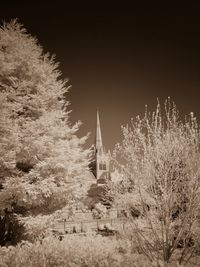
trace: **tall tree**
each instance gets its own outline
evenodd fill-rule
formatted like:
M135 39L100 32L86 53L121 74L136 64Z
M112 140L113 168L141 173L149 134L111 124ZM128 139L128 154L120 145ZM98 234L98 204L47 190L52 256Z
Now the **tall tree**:
M42 48L38 43L37 39L28 34L24 27L15 21L3 25L0 31L0 109L1 113L0 124L0 143L1 147L0 152L0 166L1 172L0 177L0 181L2 188L0 192L0 211L10 210L11 212L36 215L42 213L50 213L66 205L82 181L87 170L89 161L88 156L88 151L82 148L87 138L88 137L78 138L76 134L80 126L80 121L73 125L69 121L68 103L66 100L66 95L68 88L65 81L61 80L61 73L58 69L58 63L55 62L54 57L44 52Z
M164 109L161 109L159 102L155 112L151 113L146 112L144 118L137 117L136 122L132 121L130 126L122 127L123 135L123 142L117 146L115 152L116 165L121 173L122 179L116 186L107 191L118 205L123 206L136 208L142 216L138 220L133 220L133 225L137 229L135 239L139 241L140 247L149 258L162 258L165 262L169 260L178 246L183 246L180 262L184 259L188 259L195 247L196 231L198 225L200 193L200 137L199 126L192 112L183 122L180 118L175 104L168 99L165 103ZM144 229L149 229L149 233L144 233Z

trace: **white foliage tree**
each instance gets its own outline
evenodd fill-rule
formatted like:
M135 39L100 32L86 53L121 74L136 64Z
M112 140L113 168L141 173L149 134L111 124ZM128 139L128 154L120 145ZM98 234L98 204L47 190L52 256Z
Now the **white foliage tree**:
M2 212L8 209L13 212L27 214L51 213L67 204L70 198L75 196L74 193L83 179L89 163L88 152L82 148L87 138L88 137L78 138L76 134L80 126L80 121L73 126L69 121L68 103L66 100L66 95L68 88L65 81L60 78L61 74L53 57L43 51L37 40L27 33L23 26L13 20L11 23L5 24L0 29L0 107L1 114L0 123L0 143L1 147L0 152L0 166L1 172L0 181L2 188L0 192L0 209Z
M171 104L170 99L168 99L165 104L164 112L159 103L155 112L151 113L146 112L144 118L137 117L136 123L132 120L131 125L122 128L123 136L123 142L116 147L115 156L118 168L123 178L123 182L118 185L115 189L114 200L118 205L127 205L127 209L129 203L139 209L141 214L141 219L133 220L133 224L137 234L136 238L140 245L140 249L151 259L156 258L168 261L179 246L183 247L182 253L180 257L180 261L189 259L195 248L195 241L197 232L194 231L198 224L200 193L200 140L199 127L196 119L192 113L183 122L180 118L175 104ZM150 230L149 235L144 232L144 225Z

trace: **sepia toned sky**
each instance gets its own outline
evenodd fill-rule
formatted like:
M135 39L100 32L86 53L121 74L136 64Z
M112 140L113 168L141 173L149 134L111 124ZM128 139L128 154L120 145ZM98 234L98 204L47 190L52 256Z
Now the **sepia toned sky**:
M115 143L119 142L121 137L120 126L128 123L131 118L144 113L144 105L148 105L150 110L155 108L157 97L162 103L168 95L175 101L181 113L186 114L193 111L200 120L200 6L197 1L188 1L186 6L182 3L169 5L165 4L157 5L141 3L132 7L119 4L115 1L108 1L110 4L90 4L89 1L82 1L82 5L74 1L61 1L5 1L1 3L0 12L0 22L16 18L23 23L30 33L38 38L45 50L51 53L55 53L64 77L70 79L69 84L73 85L68 95L68 99L71 103L71 122L79 120L83 122L80 132L80 136L87 133L92 132L87 145L92 143L94 139L96 120L96 110L99 109L104 146L108 149L113 149Z

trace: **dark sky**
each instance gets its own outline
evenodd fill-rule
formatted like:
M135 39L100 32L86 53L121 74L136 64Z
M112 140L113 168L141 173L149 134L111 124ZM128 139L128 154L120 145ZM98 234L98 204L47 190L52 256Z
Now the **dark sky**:
M81 135L92 132L88 144L94 140L96 117L96 110L99 109L104 145L108 148L113 149L115 143L120 141L120 125L128 123L130 118L143 113L145 104L151 109L155 108L157 96L162 101L169 96L175 101L181 113L187 114L193 110L200 120L200 6L197 1L187 1L187 5L180 4L160 5L147 4L143 1L141 5L128 6L117 4L113 0L106 4L94 4L90 5L88 1L84 1L80 4L74 1L56 1L2 1L0 9L0 19L7 21L13 18L19 18L31 34L37 37L45 50L55 54L65 78L69 77L72 88L68 95L72 108L71 121L74 122L80 119L84 123L80 131Z

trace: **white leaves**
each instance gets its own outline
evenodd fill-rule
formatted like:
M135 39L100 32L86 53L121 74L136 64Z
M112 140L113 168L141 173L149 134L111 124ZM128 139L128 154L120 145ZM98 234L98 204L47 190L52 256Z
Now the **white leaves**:
M200 137L198 124L192 113L185 122L181 122L175 103L171 104L169 99L165 104L165 113L162 113L160 104L158 104L156 111L151 115L146 113L142 120L137 118L135 123L131 122L131 126L122 127L123 134L124 138L121 144L116 147L115 154L115 159L122 159L121 163L124 167L119 170L124 180L132 179L136 190L141 188L146 190L145 196L149 195L155 199L158 206L166 207L170 201L170 210L174 205L177 207L183 205L184 199L189 201L195 197L200 187L199 179L200 167L200 151L199 149Z
M4 25L0 30L0 111L2 115L0 119L0 166L2 179L7 181L3 185L8 195L12 192L15 204L30 209L46 207L50 210L57 208L68 200L69 190L74 191L71 184L76 185L84 175L88 164L88 155L89 151L83 149L83 145L88 137L78 138L76 135L81 123L77 122L74 126L69 123L69 111L65 110L68 105L65 94L69 89L66 85L66 81L60 79L61 73L58 69L59 64L55 62L55 57L48 54L44 54L43 49L38 44L37 40L29 35L23 27L15 21Z

